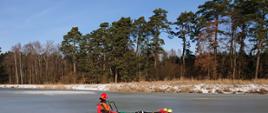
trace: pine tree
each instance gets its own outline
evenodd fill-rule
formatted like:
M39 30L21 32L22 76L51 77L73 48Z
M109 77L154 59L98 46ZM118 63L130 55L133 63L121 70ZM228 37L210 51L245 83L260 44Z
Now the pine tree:
M204 17L209 24L207 27L213 32L214 36L214 37L210 39L210 44L214 51L214 70L213 78L216 79L218 76L217 72L217 68L218 62L217 64L217 59L218 43L218 37L219 33L223 33L222 32L219 28L219 24L220 25L222 21L221 20L221 16L224 15L225 11L226 11L225 8L227 6L228 2L228 0L211 0L213 1L208 1L198 7L199 9L198 8L197 14L198 14Z
M261 58L261 54L265 53L264 52L265 47L267 43L266 44L268 37L268 20L267 15L268 17L268 1L264 0L258 0L260 1L255 1L251 4L254 4L256 11L253 15L254 19L253 17L254 24L253 25L254 27L252 28L253 32L255 38L254 39L256 42L255 49L256 47L256 55L257 59L256 62L255 79L258 79L260 68Z
M159 56L162 52L163 54L163 48L161 47L164 43L164 40L160 38L161 33L164 31L168 32L169 28L169 23L167 19L167 13L169 13L165 10L160 8L153 10L154 14L154 15L150 17L150 19L148 23L148 27L152 36L152 39L150 41L151 50L153 54L154 58L154 68L156 68L157 64L159 61Z
M136 47L135 51L136 59L137 66L136 67L137 75L139 80L144 80L145 78L146 77L142 77L142 72L145 71L145 73L149 73L146 71L149 69L148 62L148 58L151 57L147 55L146 52L146 51L150 51L148 50L149 42L149 36L150 34L148 28L148 23L145 19L144 17L139 17L141 18L136 19L133 24L133 32L132 30L133 42L136 44L134 44Z
M62 51L66 58L70 59L71 63L72 61L73 66L73 70L74 76L77 72L77 65L78 57L80 50L80 42L82 34L79 31L78 27L74 27L62 38L64 38L61 44L61 46L60 50Z
M193 39L193 30L194 24L193 26L194 22L193 24L195 18L195 14L192 12L185 12L181 13L177 19L177 20L174 24L176 25L175 29L178 31L173 31L170 33L181 39L183 43L181 44L183 45L181 58L182 61L181 64L182 62L181 77L185 75L186 68L185 64L186 50L190 51L189 50L189 48L187 48L187 45L190 46L189 44L189 40L187 40L187 36L188 37L192 39Z
M121 19L117 21L112 23L112 25L110 29L110 36L108 40L107 38L109 52L108 53L108 60L110 67L111 72L112 70L112 74L114 77L114 82L116 83L125 76L130 75L128 68L128 63L131 63L130 59L129 61L128 59L134 55L132 49L133 51L133 43L130 39L129 37L130 37L132 30L132 20L129 18L121 18Z

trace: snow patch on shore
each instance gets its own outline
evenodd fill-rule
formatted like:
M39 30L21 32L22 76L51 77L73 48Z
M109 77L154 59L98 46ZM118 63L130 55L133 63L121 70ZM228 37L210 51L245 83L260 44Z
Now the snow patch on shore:
M60 89L77 90L82 90L99 91L108 91L107 84L81 84L65 85L26 85L17 84L13 85L0 85L0 88L8 88L25 89Z
M81 94L87 94L85 95L91 94L95 94L95 92L89 91L20 91L15 93L20 94L24 94L39 95L67 95L65 94L69 95L70 93L70 95Z
M91 85L65 85L66 90L67 89L78 90L86 90L101 91L108 91L107 84L93 84Z
M239 94L252 93L256 93L267 94L268 92L268 85L251 84L235 85L231 85L225 84L227 85L219 84L196 84L198 85L193 85L192 92L195 93L203 93L208 94L206 93L219 94Z

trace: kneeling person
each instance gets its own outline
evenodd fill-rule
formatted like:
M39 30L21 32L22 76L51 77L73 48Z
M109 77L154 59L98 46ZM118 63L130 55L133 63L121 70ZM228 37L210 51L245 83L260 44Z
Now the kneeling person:
M105 93L103 93L101 94L99 100L100 98L100 101L97 105L97 113L118 113L113 111L112 111L109 104L108 104L106 100L108 99L108 95Z

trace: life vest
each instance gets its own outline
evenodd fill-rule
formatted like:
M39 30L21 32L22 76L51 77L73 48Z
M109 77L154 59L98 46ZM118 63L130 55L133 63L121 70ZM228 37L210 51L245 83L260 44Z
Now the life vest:
M98 111L100 111L102 113L110 113L111 112L111 108L110 107L107 103L102 102L98 104L97 107Z

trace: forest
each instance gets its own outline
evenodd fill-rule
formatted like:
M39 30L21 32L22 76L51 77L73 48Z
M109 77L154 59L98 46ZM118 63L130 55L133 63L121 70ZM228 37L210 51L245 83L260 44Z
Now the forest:
M70 28L70 31L65 34L61 43L55 43L51 40L44 43L37 41L28 43L23 45L19 43L15 45L8 52L0 52L0 83L17 84L30 84L79 83L110 83L140 81L156 81L186 79L204 80L233 79L243 80L268 79L268 0L211 0L199 5L196 12L186 11L177 15L176 21L170 21L167 17L168 11L164 9L160 8L153 10L153 14L147 18L143 16L138 18L122 17L112 22L106 22L100 23L98 28L88 33L82 34L77 26ZM173 40L179 38L178 46L181 50L164 50L163 45L168 45L164 40ZM189 49L192 47L196 49Z

